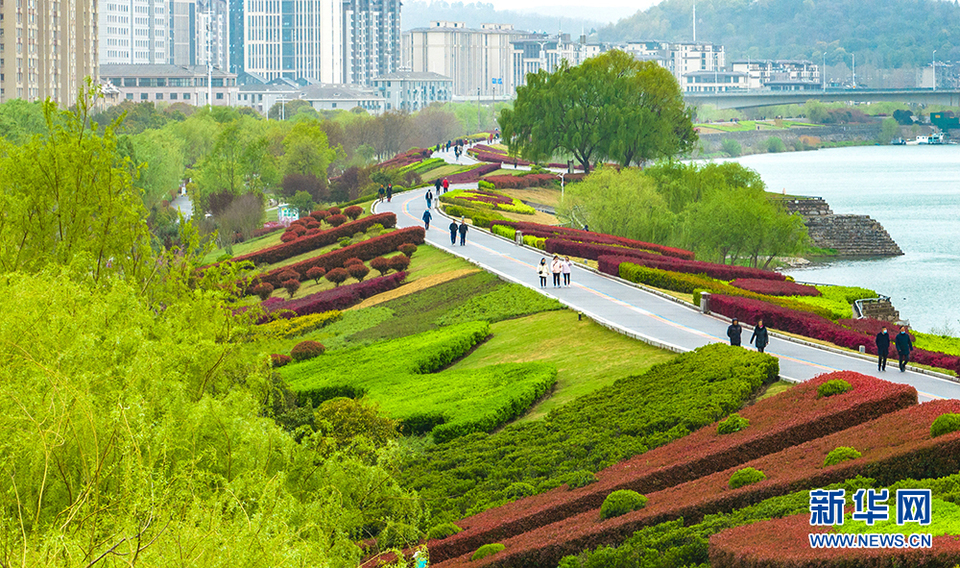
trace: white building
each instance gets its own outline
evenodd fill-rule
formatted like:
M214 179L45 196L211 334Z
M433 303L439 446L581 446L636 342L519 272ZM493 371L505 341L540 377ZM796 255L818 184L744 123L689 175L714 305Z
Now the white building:
M748 89L768 88L774 90L809 90L822 88L820 67L807 60L736 60L732 62L732 70L748 74Z
M260 75L268 80L282 77L296 80L301 79L323 83L340 83L343 79L343 69L342 0L244 0L244 72Z
M165 0L99 0L99 27L100 33L99 54L100 64L155 64L166 63L168 58L167 48L168 22L167 11L169 3Z
M428 27L418 28L405 32L402 37L403 67L416 72L433 72L453 79L453 93L457 96L476 96L479 88L482 96L509 96L515 92L513 66L513 42L532 35L528 32L514 30L511 24L482 24L480 29L468 28L463 22L433 21Z
M358 85L370 85L375 77L400 70L401 60L400 0L343 0L342 42L344 59L343 64L343 83Z
M210 70L205 66L185 66L165 64L109 64L100 66L101 81L119 89L119 101L184 103L196 106L203 106L210 104L216 106L235 106L238 102L238 88L236 82L236 75L217 69ZM208 71L211 77L208 89Z
M550 36L543 34L536 34L512 42L513 48L513 82L515 88L526 85L526 76L530 73L536 73L542 69L548 72L552 72L557 69L562 61L566 61L570 66L576 66L588 59L606 51L606 46L599 44L587 44L584 35L577 42L571 41L570 34L562 34Z
M350 111L358 107L373 115L381 115L385 106L385 101L376 90L342 85L310 85L303 87L295 86L279 80L268 84L249 84L239 86L238 106L247 106L266 116L276 103L281 102L288 103L295 100L308 101L315 110L343 110Z
M685 75L692 72L720 70L724 68L725 62L724 48L711 43L695 42L679 42L666 44L665 54L666 58L666 68L682 83Z
M429 72L417 72L404 71L380 76L374 80L374 87L385 101L384 111L402 111L413 112L437 102L448 102L452 100L453 82L452 78Z
M682 92L699 93L724 92L734 90L743 90L747 88L747 75L741 72L715 70L711 71L695 71L685 74L681 81Z

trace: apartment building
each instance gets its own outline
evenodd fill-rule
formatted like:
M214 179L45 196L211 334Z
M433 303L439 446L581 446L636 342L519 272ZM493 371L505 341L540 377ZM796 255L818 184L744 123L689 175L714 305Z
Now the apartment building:
M254 74L269 80L281 77L309 82L338 83L343 80L343 0L245 0L243 17L244 51L244 72Z
M418 72L402 71L395 73L382 75L374 80L374 87L385 101L384 110L415 112L431 104L452 101L453 82L451 78L430 72Z
M101 66L101 78L103 82L119 90L119 101L184 103L194 106L236 106L239 102L236 75L219 69L209 69L204 65L186 66L166 64L106 64Z
M401 62L400 0L343 0L342 42L344 58L342 83L364 86L370 86L375 77L399 71Z
M0 0L0 102L16 98L33 100L49 98L65 106L73 103L86 77L98 77L98 11L97 0L62 0L55 2L36 0Z
M732 70L744 73L748 76L748 88L754 89L763 88L768 88L772 90L806 90L822 88L820 67L807 60L736 60L732 62Z
M513 83L515 88L526 85L526 76L530 73L536 73L542 69L548 72L553 72L564 60L571 66L576 66L589 59L607 50L606 46L602 44L588 44L585 36L581 36L578 41L572 41L570 34L561 34L556 35L538 34L531 34L526 37L512 41L513 49L513 59L512 63Z

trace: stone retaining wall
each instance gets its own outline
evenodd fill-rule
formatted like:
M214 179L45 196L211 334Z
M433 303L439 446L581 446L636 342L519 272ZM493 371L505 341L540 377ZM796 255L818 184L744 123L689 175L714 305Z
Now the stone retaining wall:
M834 249L841 256L903 256L903 252L880 223L865 215L837 215L832 212L828 203L819 198L782 200L788 211L802 215L812 242L816 247Z

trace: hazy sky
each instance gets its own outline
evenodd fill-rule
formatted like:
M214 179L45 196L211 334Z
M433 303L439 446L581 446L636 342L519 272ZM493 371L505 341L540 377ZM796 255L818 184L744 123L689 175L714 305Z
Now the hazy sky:
M546 15L556 14L571 17L581 17L606 22L629 16L658 3L661 0L515 0L485 0L501 10L514 10L540 13Z

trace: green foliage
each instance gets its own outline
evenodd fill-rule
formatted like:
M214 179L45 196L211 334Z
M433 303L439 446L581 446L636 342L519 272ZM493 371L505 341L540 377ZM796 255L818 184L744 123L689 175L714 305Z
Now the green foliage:
M931 437L936 437L958 431L960 431L960 414L944 414L937 417L932 424L930 429Z
M500 127L511 154L519 153L526 159L537 163L560 153L571 154L589 172L594 161L611 159L624 166L679 155L691 149L697 138L691 119L691 112L685 108L679 86L671 74L654 62L640 62L620 50L611 50L573 67L563 64L550 74L544 70L528 75L527 84L517 90L517 98L513 109L504 109L499 116Z
M371 442L377 447L382 447L399 436L396 422L380 414L379 407L366 401L344 397L337 397L325 401L317 408L315 420L317 432L326 436L328 444L340 449L347 447L361 437Z
M505 545L498 543L492 543L483 545L477 549L471 557L471 561L479 560L491 555L492 555L505 549Z
M524 244L536 248L543 250L545 249L545 244L546 238L537 237L529 235L524 235L523 240Z
M502 236L511 240L515 240L516 234L516 230L512 227L507 226L503 225L495 225L491 227L491 232L498 235Z
M422 455L414 456L404 470L405 483L422 494L437 519L451 519L490 508L503 502L502 491L513 482L522 481L537 487L539 491L560 485L570 473L579 470L595 471L684 435L739 409L762 384L773 381L778 372L776 360L768 356L715 343L680 356L670 362L654 366L644 375L625 378L556 409L541 421L510 425L492 435L476 434L434 447ZM672 379L684 375L685 381L679 383Z
M860 458L862 454L854 448L850 447L842 446L830 451L823 462L823 466L827 467L848 461Z
M566 483L569 489L575 489L589 485L598 481L596 475L591 472L584 470L579 470L572 472L565 478L564 483Z
M536 493L536 489L528 483L522 482L516 482L507 487L504 492L504 496L509 500L513 500L533 495Z
M430 528L427 535L428 539L433 540L446 538L462 531L462 529L452 522L444 522L446 523L441 523Z
M845 393L851 391L853 387L848 382L841 379L833 379L823 383L818 387L817 392L818 398L827 397Z
M931 333L923 333L911 330L911 333L915 336L914 347L931 351L936 351L952 355L960 355L960 338L950 334L939 334L945 332L953 332L950 328L938 330L938 334Z
M766 475L762 472L751 467L747 467L738 470L734 473L731 476L728 484L731 489L735 489L760 482L766 479Z
M629 490L617 490L608 495L601 506L600 515L602 519L607 519L623 515L630 512L641 509L646 506L648 499L644 496L635 491Z
M485 180L479 180L478 183L478 188L484 190L491 190L495 189L495 185L492 183Z
M792 296L788 297L783 297L784 300L797 303L807 307L802 309L819 313L825 317L834 321L852 317L852 307L851 303L831 297L797 296Z
M546 297L529 288L513 285L502 285L496 287L493 291L472 297L435 320L438 325L449 325L457 322L481 320L492 323L504 320L541 312L563 309L563 305L554 299Z
M717 429L718 434L722 435L729 434L746 429L749 425L749 420L740 416L738 413L734 413L723 420L719 422Z
M766 140L765 146L767 153L780 153L786 151L786 146L781 138L777 137L771 137Z
M731 138L727 138L722 141L721 146L722 151L731 157L739 157L742 153L742 147L740 143L736 140Z
M821 293L821 297L850 305L858 299L876 298L878 295L875 291L861 287L843 286L830 286L822 285L816 287Z
M289 204L300 212L300 217L307 217L316 205L311 194L305 191L299 191L289 200Z

